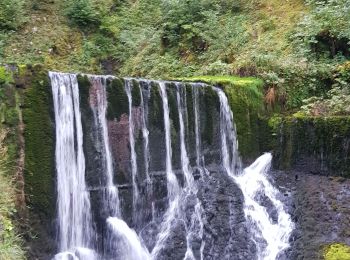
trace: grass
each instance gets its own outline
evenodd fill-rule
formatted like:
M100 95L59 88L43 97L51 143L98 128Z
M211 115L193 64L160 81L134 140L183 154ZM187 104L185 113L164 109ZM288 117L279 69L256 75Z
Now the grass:
M336 244L332 244L326 247L324 251L324 259L327 260L349 260L350 258L350 246L340 243L334 243Z
M0 128L0 259L13 260L18 260L25 259L24 252L22 248L22 241L20 237L16 234L16 229L13 221L13 217L16 212L15 205L15 200L16 196L12 181L8 173L9 171L7 161L7 150L3 143L7 133L4 129Z

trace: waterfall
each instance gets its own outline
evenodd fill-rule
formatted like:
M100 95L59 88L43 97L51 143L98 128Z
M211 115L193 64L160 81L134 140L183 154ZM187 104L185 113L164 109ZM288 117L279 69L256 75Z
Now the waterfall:
M119 237L122 241L122 243L118 242L117 247L119 247L118 258L124 260L146 260L150 259L150 255L147 249L142 243L139 238L137 234L134 230L130 229L128 225L122 220L118 218L113 218L111 217L106 220L109 225Z
M193 84L192 87L192 91L194 95L193 102L194 109L195 125L195 131L196 151L196 162L197 166L202 166L203 162L202 161L201 144L200 131L200 124L199 105L199 94L198 87L200 87L196 84ZM203 87L202 83L200 86Z
M195 195L195 208L190 221L189 225L187 225L186 239L187 247L184 259L187 260L192 260L196 259L192 247L193 247L192 243L197 235L201 241L201 244L203 244L203 223L201 215L202 211L201 203L197 197L197 188L194 182L193 174L191 170L187 151L186 147L184 117L186 109L184 98L185 100L185 90L183 84L177 83L177 101L179 118L180 128L180 135L181 157L181 167L186 181L185 188L184 192L186 197L193 195ZM199 156L200 152L199 147L199 142L197 142L198 135L199 135L197 127L196 128L196 145L197 165L200 161ZM200 253L200 259L204 258L201 251ZM198 112L195 106L195 115ZM199 87L198 85L193 88Z
M236 240L235 209L231 207L232 199L223 190L234 187L244 203L240 208L242 217L256 248L256 256L250 255L251 259L274 260L289 246L289 239L294 226L280 199L282 195L272 184L267 177L273 155L267 153L258 158L252 165L244 169L239 155L236 130L231 109L223 90L200 83L187 84L173 82L127 79L111 84L115 77L86 75L90 84L87 95L79 92L77 75L50 72L55 113L56 133L57 209L59 251L54 260L94 260L98 259L135 260L156 260L165 258L189 260L202 260L208 257L236 257L229 245ZM221 234L222 229L220 219L214 219L218 207L227 207L221 213L228 227L225 232L231 234L219 249L212 250ZM112 104L108 95L117 91L122 112L120 116L111 118L107 115ZM201 106L206 105L207 88L212 88L217 95L217 102L220 107L214 107L212 116ZM208 122L208 115L218 131L212 144L204 136ZM220 176L225 176L236 186L216 187L212 191L209 185L223 183ZM80 98L88 98L91 110L86 110ZM173 246L180 252L167 252ZM83 126L94 133L83 133ZM268 207L277 213L272 217ZM219 174L222 168L228 174ZM90 153L86 148L95 149ZM154 122L163 122L159 126ZM158 133L162 140L158 140Z
M152 252L153 258L156 258L163 247L165 242L167 239L171 230L173 223L178 212L180 189L180 187L172 168L172 155L171 140L170 117L168 99L166 87L164 82L159 82L159 88L162 100L163 105L164 123L165 139L166 153L166 165L167 187L169 204L168 209L164 216L164 218L160 232L158 236L157 242Z
M83 255L85 259L94 259L94 251L88 248L92 248L94 232L92 227L90 203L89 192L87 189L85 181L85 159L83 151L83 136L79 100L79 92L76 75L70 74L63 74L50 72L55 115L56 129L56 149L55 154L56 160L57 182L58 225L59 231L59 248L61 253L56 256L56 259L69 259L69 256L79 256Z
M258 229L257 238L262 238L266 241L266 245L257 244L259 255L259 259L272 260L276 259L279 253L289 247L289 238L294 227L289 215L285 211L282 203L278 198L282 196L278 190L273 187L266 177L266 173L270 168L272 156L269 152L260 157L250 166L245 169L243 174L237 177L236 180L239 184L243 192L245 199L245 206L244 210L247 217L253 221L254 227ZM269 216L265 208L257 201L256 197L259 192L262 192L269 198L277 212L277 222L275 223Z
M119 202L118 191L116 187L113 182L113 166L110 148L109 141L107 122L106 117L107 106L106 83L106 77L90 76L89 78L92 84L92 88L95 95L94 102L90 101L90 105L93 112L94 117L95 127L100 130L102 137L102 150L104 174L105 174L107 182L106 184L105 201L107 209L110 213L111 216L120 216L120 207Z
M136 208L138 204L139 200L139 192L136 180L137 176L138 169L137 168L137 156L135 150L135 141L134 132L135 130L133 110L132 89L132 81L128 79L126 79L125 84L125 90L128 98L129 104L129 135L131 159L132 182L133 188L133 211L134 217L135 217L137 209Z
M149 174L149 162L150 158L149 149L149 131L147 127L147 122L146 118L148 117L148 106L145 102L144 99L144 95L141 87L140 90L141 103L140 105L142 109L142 129L143 143L144 163L146 180L147 184L147 188L152 188L148 186L151 185L151 180ZM145 83L150 87L149 81ZM149 89L147 89L147 95L149 95Z
M255 237L258 254L258 259L271 260L275 260L280 252L289 247L288 241L294 226L289 215L284 209L283 204L279 199L282 195L277 189L275 189L268 179L266 174L270 167L272 158L271 154L267 153L258 158L252 165L248 167L242 172L240 159L238 155L238 144L236 136L236 130L233 121L233 115L228 103L227 97L222 90L215 88L219 96L220 102L220 122L222 149L222 155L223 165L226 171L240 187L244 196L244 210L246 217L250 224L250 228ZM264 206L262 206L256 198L259 192L263 193L272 203L277 213L277 220L275 224L273 220L269 215Z
M194 181L192 173L190 169L189 159L188 157L185 140L185 135L184 114L184 102L182 97L185 96L180 92L184 91L181 84L177 84L177 101L179 118L180 132L181 162L182 170L184 174L186 182L186 186L190 188L194 187Z
M171 137L170 120L170 116L168 100L166 87L164 82L159 82L159 87L163 104L164 122L165 137L166 151L166 172L168 184L168 198L170 202L175 201L179 194L180 190L180 189L176 176L173 171L172 166L172 156Z

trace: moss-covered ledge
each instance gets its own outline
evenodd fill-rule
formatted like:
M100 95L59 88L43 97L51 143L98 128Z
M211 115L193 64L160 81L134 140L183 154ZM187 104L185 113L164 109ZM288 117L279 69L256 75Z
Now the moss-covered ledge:
M267 126L267 118L264 110L263 87L264 83L261 79L250 77L222 76L197 76L195 77L183 78L177 79L182 81L197 82L202 82L211 85L217 86L223 89L228 99L229 104L233 112L234 119L236 126L240 153L243 159L249 161L253 160L263 152L270 150L270 145L268 141L269 133L269 129Z
M327 175L333 175L346 177L350 177L350 116L316 117L308 117L295 114L297 115L285 117L273 117L269 120L269 124L272 130L274 138L272 139L273 143L275 156L274 167L281 169L290 169L292 168L306 172Z

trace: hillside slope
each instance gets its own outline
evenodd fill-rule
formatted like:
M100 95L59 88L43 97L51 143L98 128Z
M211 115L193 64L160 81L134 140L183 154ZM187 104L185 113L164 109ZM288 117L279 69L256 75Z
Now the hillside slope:
M252 0L248 1L236 0L165 1L161 0L76 0L72 1L42 0L31 1L21 0L7 0L4 2L16 3L23 19L13 17L13 27L1 26L1 18L6 21L6 12L0 15L0 63L10 63L29 64L40 63L51 70L117 74L123 76L130 76L154 78L171 78L207 75L224 75L257 76L264 79L267 103L275 110L275 104L282 109L295 109L300 107L305 99L311 96L325 96L332 87L337 69L341 65L350 57L350 0L334 0L325 2L316 0L294 0L284 1Z

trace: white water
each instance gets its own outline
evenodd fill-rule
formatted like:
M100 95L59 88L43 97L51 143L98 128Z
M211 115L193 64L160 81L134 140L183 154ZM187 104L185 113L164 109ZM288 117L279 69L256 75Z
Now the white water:
M173 201L179 194L180 192L180 188L176 177L173 171L172 166L172 155L171 138L170 119L170 115L167 95L165 83L163 82L159 82L159 87L163 104L164 124L165 137L166 151L166 170L168 189L168 197L169 201Z
M147 127L146 119L148 115L147 112L147 104L145 104L144 100L144 96L141 86L140 88L141 103L140 105L142 108L142 127L143 145L144 159L145 169L145 173L147 184L147 188L149 189L153 188L149 185L151 185L151 180L149 174L149 162L150 158L149 149L149 131ZM149 89L147 93L149 94ZM149 85L149 82L146 83Z
M203 157L201 151L201 146L200 127L200 123L199 104L199 95L198 86L195 84L192 85L193 101L194 110L195 122L195 130L196 150L196 162L197 166L202 166L203 162Z
M165 137L166 153L166 166L167 184L167 188L169 205L167 211L164 216L164 218L157 240L156 244L152 252L152 259L156 259L158 255L163 247L165 242L169 236L173 223L178 212L179 201L180 189L176 176L173 171L172 166L172 153L171 140L170 117L168 100L165 83L163 82L159 82L159 88L163 104L164 124Z
M181 158L181 164L182 170L185 176L186 184L186 186L190 188L194 188L194 181L192 173L190 169L190 165L186 147L185 138L184 114L183 104L184 102L181 94L182 88L181 84L177 84L177 102L179 119L180 131L180 138Z
M203 257L203 247L204 249L203 233L202 208L201 204L197 196L197 188L195 184L191 169L190 168L190 164L186 147L185 134L184 118L186 114L187 107L185 105L185 97L186 93L183 85L179 83L177 85L177 100L180 128L180 136L181 158L181 167L183 172L185 176L186 184L185 182L184 196L188 196L195 195L196 204L191 219L190 224L186 226L186 241L187 247L185 255L184 260L192 260L196 259L194 255L192 247L193 239L199 237L201 241L200 259L204 258ZM197 163L199 164L200 159L199 158L200 153L199 142L197 142L197 134L200 135L196 131L196 147ZM198 85L193 88L199 87Z
M293 230L294 226L289 214L284 210L283 203L278 199L281 195L279 191L269 182L266 175L270 168L271 164L272 156L269 152L260 157L251 165L245 169L242 175L236 177L236 181L240 186L244 195L245 201L245 215L253 221L256 225L262 238L267 242L267 247L262 247L258 244L259 259L271 260L275 260L279 253L289 247L289 238ZM269 198L276 209L278 218L277 223L273 223L266 210L265 207L261 206L255 199L255 197L259 191L263 191L265 195Z
M57 180L59 243L60 254L58 254L56 259L69 259L69 255L81 255L82 251L88 260L95 257L93 251L89 249L91 247L94 233L91 221L91 214L89 192L87 189L85 181L85 159L83 151L83 137L79 101L79 92L76 75L56 73L50 72L55 114L56 130L56 149L55 154L56 162Z
M284 209L283 204L278 198L281 196L280 192L274 188L267 178L266 174L270 168L272 158L271 154L267 153L258 158L255 162L241 173L241 162L238 153L238 144L236 138L236 130L233 121L233 115L228 103L227 97L222 90L215 88L219 96L220 102L220 121L222 153L223 166L227 172L235 181L240 187L244 196L244 211L247 219L253 222L250 227L252 233L257 237L262 239L266 242L266 246L260 242L256 242L258 252L257 259L271 260L275 260L279 253L289 247L288 241L294 226L289 215ZM265 207L261 206L255 197L258 192L263 192L271 201L277 212L278 219L276 224L271 219Z
M118 259L127 260L145 260L152 259L147 249L140 240L137 234L134 230L130 229L128 225L122 220L118 218L114 217L107 218L107 223L114 232L114 234L118 235L122 242L121 244L119 240L118 246L120 247L121 252L119 252Z
M135 149L135 145L134 130L135 130L133 114L132 94L131 92L132 84L131 80L126 79L125 82L125 90L128 98L129 106L129 139L130 143L131 161L132 180L133 188L133 212L135 217L135 215L137 210L136 206L139 201L139 192L136 180L137 176L138 169L137 168L137 157Z
M96 126L102 133L103 150L101 153L103 157L104 169L104 173L106 177L107 183L105 198L107 205L109 211L112 216L120 216L120 211L118 191L117 187L113 184L113 166L112 159L109 142L108 130L106 116L107 107L106 84L106 78L101 77L91 76L90 80L92 83L92 87L95 88L96 100L95 107L92 107L93 112Z

